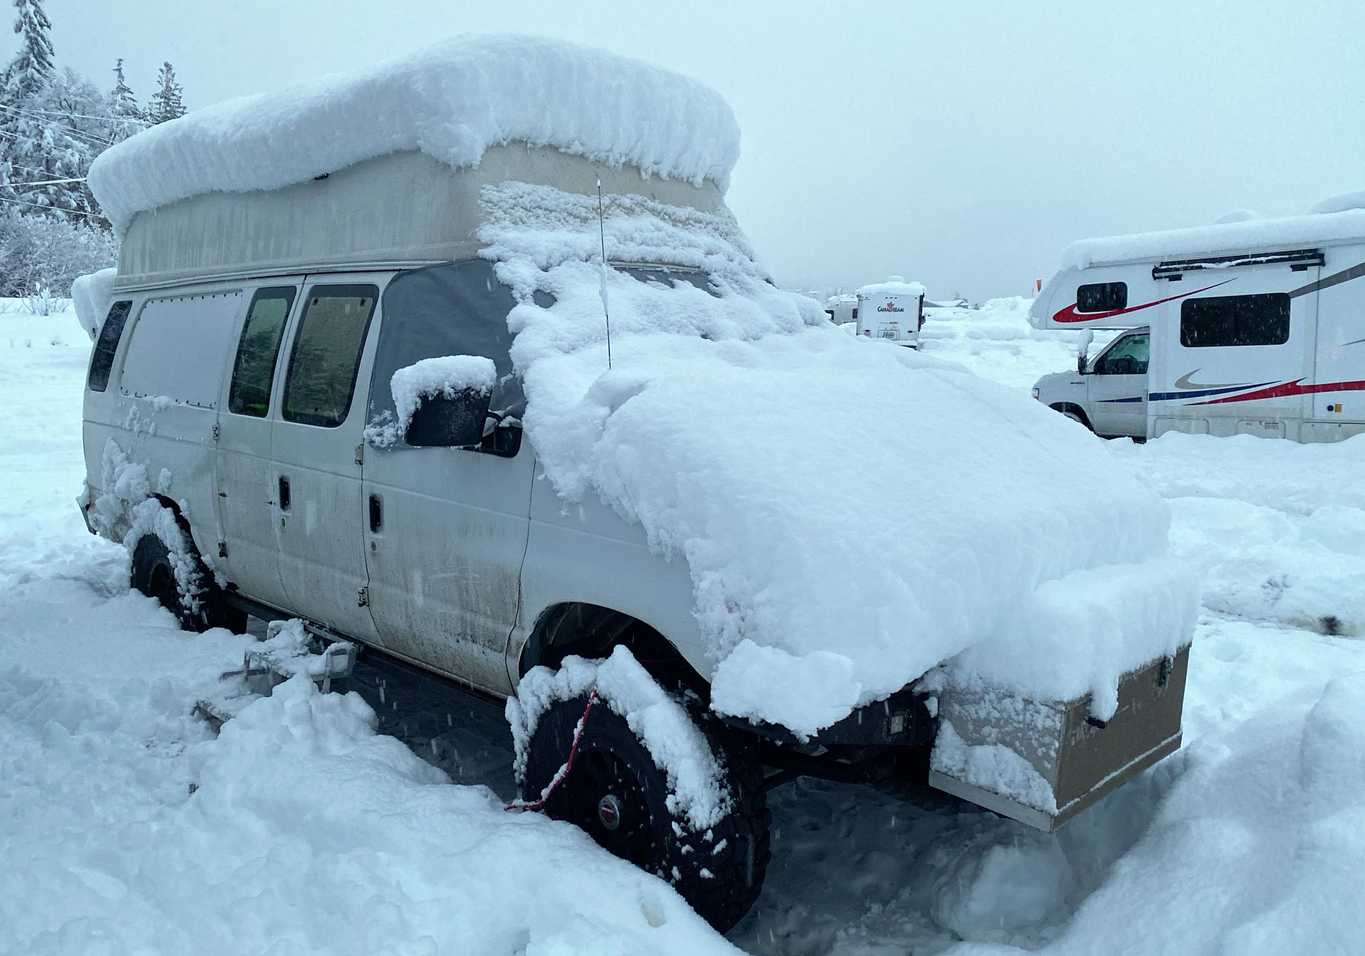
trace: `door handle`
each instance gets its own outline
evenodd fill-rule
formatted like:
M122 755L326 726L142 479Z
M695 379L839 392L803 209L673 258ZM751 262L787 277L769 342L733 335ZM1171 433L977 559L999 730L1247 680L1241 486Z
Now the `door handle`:
M379 533L382 529L383 525L382 498L376 494L370 494L368 501L369 526L371 533Z
M289 480L286 476L280 475L278 481L278 500L279 506L282 511L289 511L291 504L291 497Z

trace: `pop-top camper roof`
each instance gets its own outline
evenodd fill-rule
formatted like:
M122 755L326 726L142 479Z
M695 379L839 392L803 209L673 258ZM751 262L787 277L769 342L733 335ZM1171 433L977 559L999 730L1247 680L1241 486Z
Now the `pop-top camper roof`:
M461 37L356 74L319 80L273 93L224 102L145 131L101 154L90 170L90 188L122 237L118 285L122 288L179 281L191 276L340 264L431 261L468 255L476 245L481 187L511 179L554 187L566 192L593 193L600 175L604 192L642 195L672 205L723 213L723 194L738 153L738 126L721 96L690 79L631 59L556 41L517 36Z

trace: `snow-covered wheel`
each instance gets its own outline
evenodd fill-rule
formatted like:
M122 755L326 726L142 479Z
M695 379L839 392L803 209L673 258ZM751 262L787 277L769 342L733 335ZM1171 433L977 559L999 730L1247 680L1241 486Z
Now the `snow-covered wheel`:
M535 717L525 741L518 739L517 783L523 798L553 818L576 824L608 851L669 882L699 915L722 933L735 925L753 905L760 893L770 854L768 812L759 764L704 734L674 699L662 705L657 697L645 707L664 706L669 712L644 715L626 700L597 685L604 698L588 707L591 691L552 701L522 702L509 710L515 736L522 716ZM603 667L617 662L623 653L634 669L643 670L622 648ZM678 734L678 714L689 730ZM569 658L564 665L591 663ZM650 681L659 698L666 695Z
M224 627L239 633L246 629L246 613L228 606L189 538L179 527L169 509L162 507L161 512L137 538L131 549L130 585L139 592L155 599L176 617L182 627L197 632L216 627Z

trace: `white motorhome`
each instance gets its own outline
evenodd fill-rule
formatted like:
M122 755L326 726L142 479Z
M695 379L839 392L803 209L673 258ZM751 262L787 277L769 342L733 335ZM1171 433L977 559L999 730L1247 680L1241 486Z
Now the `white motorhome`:
M1229 435L1246 434L1310 442L1339 440L1365 431L1365 330L1360 323L1365 297L1365 210L1347 210L1274 220L1248 220L1199 228L1081 241L1066 250L1062 269L1048 281L1031 308L1030 321L1040 329L1125 329L1093 362L1083 359L1076 372L1043 377L1035 387L1035 398L1107 435L1157 436L1168 431Z
M831 321L837 325L845 325L856 322L858 318L858 297L854 294L841 293L831 296L826 299L824 311Z
M531 38L462 38L358 77L218 106L151 129L107 151L91 170L91 185L122 237L118 271L91 357L83 405L87 527L130 551L130 583L195 629L285 618L509 702L523 804L577 824L607 849L668 880L715 926L731 927L757 897L770 851L765 791L801 773L859 779L897 750L924 758L930 785L1050 831L1177 748L1195 593L1165 554L1165 535L1136 520L1098 556L1090 542L1123 506L1139 513L1160 503L1043 410L951 367L916 375L918 357L868 345L828 329L816 302L775 288L756 264L723 196L739 138L727 105L704 87L624 58ZM997 509L971 483L997 480L983 462L960 473L967 414L993 431L1022 474L1048 476L1062 460L1106 493L1103 507L1062 506L1035 480ZM903 501L910 448L926 453L917 474L948 466L966 489L940 492L935 522L864 505L875 525L853 535L844 474L856 467L868 493ZM857 427L836 400L860 384L918 411L853 462L825 423ZM954 582L922 600L930 560L887 560L870 581L885 604L864 609L826 571L827 552L862 566L908 543L947 564ZM1090 588L1099 567L1105 600L1132 612L1077 654L1095 609L1051 596ZM1071 534L1043 560L988 560L974 553L1042 531ZM971 649L981 662L956 682L952 663Z
M858 335L913 348L918 348L920 331L924 322L924 286L916 282L907 282L897 275L884 282L866 285L858 289L856 295L857 305L854 313Z

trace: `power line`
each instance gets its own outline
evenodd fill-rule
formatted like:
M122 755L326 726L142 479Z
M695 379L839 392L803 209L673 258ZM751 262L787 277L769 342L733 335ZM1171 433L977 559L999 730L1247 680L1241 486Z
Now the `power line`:
M12 187L30 187L52 185L78 183L83 183L87 181L85 177L78 178L56 179L40 181L20 182L9 182L8 185Z
M54 206L30 201L0 197L0 203L5 203L29 206L56 212L63 212L86 217L92 219L102 219L103 217L97 214L72 208Z

